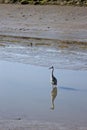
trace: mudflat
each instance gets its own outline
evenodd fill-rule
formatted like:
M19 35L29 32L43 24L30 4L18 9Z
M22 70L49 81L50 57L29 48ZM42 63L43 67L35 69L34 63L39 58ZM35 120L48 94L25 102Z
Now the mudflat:
M87 7L68 6L49 5L29 5L11 4L0 4L0 35L5 35L18 36L22 36L40 38L56 39L61 40L80 41L87 42Z
M31 5L9 4L0 4L0 39L1 43L0 44L1 48L0 53L1 51L1 59L5 59L5 53L7 56L7 60L10 59L12 60L17 61L14 56L15 54L19 54L15 56L19 61L23 61L24 60L17 56L19 56L23 56L26 60L26 56L25 54L25 58L23 54L19 55L20 53L20 48L22 48L24 54L29 53L29 57L27 56L28 61L31 59L39 59L37 54L38 54L35 50L33 51L35 55L30 55L32 51L31 47L24 51L24 50L23 46L18 48L18 50L17 51L16 44L13 47L16 51L12 50L12 47L13 46L7 46L4 48L5 44L11 44L7 42L6 43L1 41L4 41L2 39L4 35L6 39L5 40L7 41L8 37L20 37L18 41L18 39L11 38L11 40L15 43L20 41L24 43L25 42L23 38L31 38L31 41L37 40L39 45L40 41L39 42L38 38L43 38L42 42L48 45L48 44L45 39L50 39L50 43L52 42L53 45L52 39L55 39L65 41L76 41L87 42L87 7L66 6L48 5ZM32 89L29 86L31 86L31 82L28 81L28 87L22 86L22 88L20 88L20 86L16 86L20 84L21 84L22 80L19 77L20 81L17 79L17 74L14 75L18 82L18 83L13 80L12 77L10 82L12 85L10 84L10 93L11 95L9 96L10 102L8 103L7 101L9 93L8 92L9 85L8 83L8 88L5 84L4 80L3 73L6 79L6 73L8 78L9 78L8 73L7 74L10 63L9 62L5 63L5 62L1 64L1 61L0 63L1 67L2 65L1 71L1 82L3 78L3 83L0 82L1 83L0 88L1 86L0 92L1 92L0 96L1 101L4 100L5 101L1 102L0 114L0 130L61 130L87 130L86 113L87 108L86 103L86 90L84 94L83 88L87 84L83 82L86 81L86 71L83 76L81 72L81 76L85 79L83 81L81 77L79 78L82 84L80 87L82 87L82 91L81 92L79 88L78 90L79 84L77 87L77 84L75 89L71 88L71 93L69 93L70 89L66 87L65 90L69 89L69 92L63 92L63 94L59 91L60 99L58 96L58 100L59 104L64 110L65 115L63 114L61 110L58 105L58 109L57 113L52 111L51 115L53 118L54 116L54 122L48 120L51 118L46 115L48 113L50 116L49 112L48 107L46 108L46 112L45 114L44 109L43 104L41 108L37 105L38 110L39 114L36 114L36 110L34 108L36 116L33 120L29 114L29 119L27 119L27 117L25 113L30 112L34 115L32 111L33 107L29 104L28 108L25 108L27 107L23 105L24 96L22 92L24 92L25 94L25 100L27 95L32 97L34 95L30 94L29 93L28 89ZM73 62L73 57L66 61L69 65L69 60L71 64L79 65L77 63L83 64L84 62L84 69L86 65L87 58L86 57L86 48L85 50L85 54L82 50L83 54L78 52L73 53L75 58L76 56L77 61ZM61 59L66 58L62 61L58 61L62 64L64 64L64 61L69 57L63 56L66 54L61 51L60 55L63 54ZM13 93L13 99L12 97L10 98L16 87L17 87L17 91L14 92L18 92L18 88L22 89L23 91L20 92L15 95ZM67 98L66 93L69 96L71 101L72 101L72 95L73 97L74 102L70 103L73 105L69 105L68 98ZM40 119L39 115L42 115L43 113L42 119L45 118L44 113L46 116L47 120L41 120ZM55 115L59 116L58 117L61 121L59 122L55 121ZM24 71L22 76L30 71L31 69L27 72L27 69L21 69ZM70 113L71 114L70 116L72 120L67 121L65 117L69 117L69 114ZM17 65L16 61L15 66L16 71L14 70L15 74L19 69L16 69ZM41 56L44 54L41 48L41 53L38 55L42 54ZM3 110L3 106L8 104L8 110L6 105ZM52 52L53 56L55 56L53 52L55 51L53 49ZM22 104L22 108L19 102L20 100ZM10 71L13 75L13 69L11 70ZM25 91L25 88L28 93L26 95ZM64 47L60 45L59 44L60 48L59 49ZM78 59L77 57L80 53L80 57ZM65 118L64 119L61 115L60 117L59 114L64 116ZM35 89L32 90L36 91L36 86L35 84ZM43 100L39 100L44 104ZM83 50L86 47L82 46ZM48 52L52 51L49 48ZM47 87L49 85L46 85L42 84ZM66 46L65 44L65 48L69 48ZM49 53L47 53L46 59ZM59 69L58 71L58 77L59 75ZM24 102L28 104L26 100ZM16 106L18 101L18 107ZM68 114L67 115L66 111L69 112ZM81 119L81 122L77 119ZM61 100L64 102L60 103ZM76 51L77 49L79 47L76 47ZM17 84L15 85L12 84L15 83ZM41 88L41 93L42 91L42 86ZM66 99L65 101L61 99ZM18 108L16 112L16 107ZM70 109L71 107L75 109ZM36 38L38 39L34 39L32 38ZM9 56L13 56L12 58ZM49 59L53 59L51 58L49 57ZM81 63L81 59L82 57L82 61ZM78 77L79 73L78 75L75 77ZM21 94L21 98L19 98L20 96ZM68 103L68 104L66 103L67 100ZM63 107L65 104L65 108ZM14 65L14 63L11 64ZM34 102L33 105L35 105ZM29 111L30 108L31 111ZM42 113L40 111L41 109ZM39 117L39 119L36 118ZM36 56L35 58L33 57ZM59 68L59 63L58 66ZM5 67L3 66L6 65ZM5 68L8 67L7 69ZM63 73L64 75L64 70ZM71 79L70 75L69 76ZM23 80L24 82L24 77ZM48 92L47 95L48 97ZM18 100L17 98L18 95ZM29 102L29 97L28 100ZM38 98L33 98L36 99ZM12 105L13 102L13 107ZM67 106L68 105L69 109ZM12 110L11 112L10 109ZM75 117L77 116L78 118ZM63 123L62 121L63 118Z

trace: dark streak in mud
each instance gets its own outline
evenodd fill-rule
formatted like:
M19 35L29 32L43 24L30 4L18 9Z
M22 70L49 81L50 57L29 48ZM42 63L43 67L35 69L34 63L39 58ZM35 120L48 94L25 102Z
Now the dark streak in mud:
M6 36L2 35L4 36L0 36L0 54L0 58L4 60L10 60L18 62L22 62L23 63L39 65L44 66L48 66L53 65L57 68L71 69L80 70L87 70L87 44L86 42L70 41L63 41L51 39L35 38L24 37L18 36ZM4 47L6 48L1 48Z

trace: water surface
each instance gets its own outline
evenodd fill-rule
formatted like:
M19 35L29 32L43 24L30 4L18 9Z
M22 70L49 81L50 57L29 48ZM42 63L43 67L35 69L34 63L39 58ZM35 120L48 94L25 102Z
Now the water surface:
M43 120L51 122L55 122L60 123L58 122L77 124L86 126L87 124L87 71L63 70L65 69L55 69L55 77L56 77L58 81L57 92L58 90L57 96L54 103L55 103L55 108L54 110L50 109L51 107L51 95L52 87L50 82L50 78L51 70L48 69L48 67L41 67L33 65L19 63L15 62L11 62L5 61L0 60L0 118L3 119L20 119L39 120Z

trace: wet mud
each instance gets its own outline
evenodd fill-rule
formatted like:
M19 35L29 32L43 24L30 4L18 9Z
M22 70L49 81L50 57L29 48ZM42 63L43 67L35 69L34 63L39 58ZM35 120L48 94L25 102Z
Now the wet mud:
M87 44L84 42L78 42L74 41L72 42L68 41L64 41L51 39L33 38L19 37L17 37L1 36L0 47L0 59L4 60L20 62L23 63L36 65L45 66L49 67L49 66L53 65L57 68L64 69L83 70L87 70Z
M87 79L86 81L87 73L87 7L80 7L62 6L48 5L44 6L24 5L26 6L20 5L2 4L0 7L0 129L3 130L50 130L59 130L57 129L66 130L87 130L87 115L86 117L87 109L87 103L86 99L87 95ZM55 110L50 109L50 94L52 91L49 84L49 80L48 67L54 65L55 69L57 69L56 74L58 80L58 84L57 88L58 92L57 96L55 100Z

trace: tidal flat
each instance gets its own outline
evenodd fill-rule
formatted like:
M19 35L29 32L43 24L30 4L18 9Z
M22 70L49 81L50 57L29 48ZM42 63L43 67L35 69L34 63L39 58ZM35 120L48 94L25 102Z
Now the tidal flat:
M50 5L36 6L32 5L8 4L0 4L0 130L87 130L87 67L87 7L62 6ZM57 79L58 83L56 90L57 92L54 102L54 109L52 109L52 92L53 90L50 78L52 72L48 68L54 65L54 74Z

